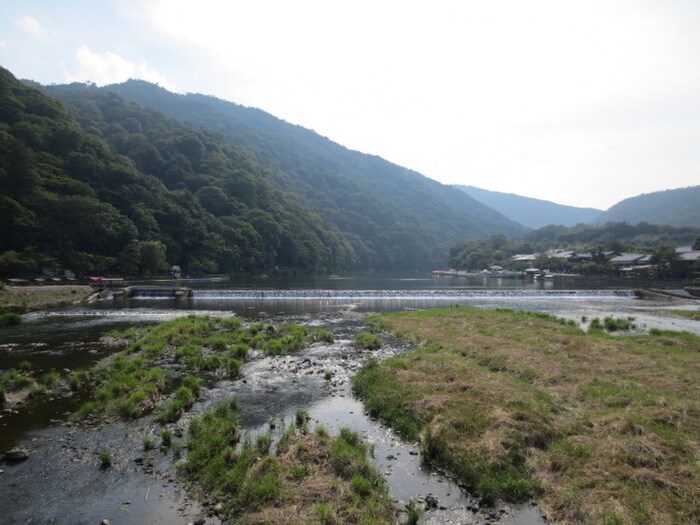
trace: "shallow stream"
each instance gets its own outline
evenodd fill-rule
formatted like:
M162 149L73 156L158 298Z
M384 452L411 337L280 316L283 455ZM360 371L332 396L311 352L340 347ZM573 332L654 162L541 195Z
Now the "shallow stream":
M256 354L243 368L244 379L213 383L191 413L196 413L215 400L236 396L244 430L253 434L290 424L297 409L307 409L311 426L323 425L333 432L345 426L361 432L373 447L375 464L387 479L391 496L401 506L410 500L432 503L420 521L425 524L450 523L477 524L498 522L514 525L540 525L544 522L535 506L483 508L446 476L423 469L416 445L399 440L392 431L367 417L360 402L352 397L348 380L371 354L354 352L350 345L355 333L363 329L362 316L367 312L461 305L543 311L580 322L582 317L632 316L641 331L653 328L686 330L700 335L700 323L661 315L666 307L698 308L697 303L636 299L630 291L600 292L503 290L474 293L443 293L418 289L386 293L329 290L271 291L251 296L224 290L209 290L189 299L143 297L25 315L23 326L0 332L0 369L11 368L26 358L38 369L73 369L94 363L114 350L99 342L102 335L113 328L157 322L192 313L229 316L238 315L246 321L296 322L325 327L336 335L335 344L316 344L295 356L265 357ZM206 523L219 523L208 508L190 499L174 477L172 452L143 452L143 439L160 431L148 417L135 423L114 423L84 430L67 422L67 413L80 403L76 398L31 401L12 411L4 411L0 420L0 454L17 445L30 449L30 459L16 465L0 465L0 502L3 523L50 523L97 524L108 518L112 524L185 524L204 516ZM113 467L101 471L97 452L107 448L113 451ZM382 359L407 349L391 340L375 357ZM183 435L186 430L186 419L180 425ZM327 381L326 371L334 375Z

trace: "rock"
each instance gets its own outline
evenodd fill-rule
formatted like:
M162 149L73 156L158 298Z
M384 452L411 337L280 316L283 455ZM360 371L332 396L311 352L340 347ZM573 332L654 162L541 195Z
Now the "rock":
M17 447L19 448L12 449L6 452L4 456L4 461L9 464L18 463L27 460L29 457L29 452L26 448Z
M438 508L438 500L432 495L430 494L425 497L425 510L435 509Z
M108 519L103 519L100 523L100 525L111 525L111 521Z
M204 518L199 518L193 522L193 525L205 525L206 521Z

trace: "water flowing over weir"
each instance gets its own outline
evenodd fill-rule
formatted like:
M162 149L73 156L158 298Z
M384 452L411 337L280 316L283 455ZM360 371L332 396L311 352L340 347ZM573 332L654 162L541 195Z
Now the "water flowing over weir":
M313 300L332 299L449 299L504 297L634 297L636 293L632 290L483 290L379 290L333 290L315 289L275 290L196 290L192 292L191 298L196 300L209 299L221 300L252 299L309 299ZM149 290L142 295L138 294L133 297L172 297L165 292L159 293Z

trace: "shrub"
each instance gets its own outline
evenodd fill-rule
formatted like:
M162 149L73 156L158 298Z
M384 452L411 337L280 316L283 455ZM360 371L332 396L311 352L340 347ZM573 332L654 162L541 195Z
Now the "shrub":
M334 335L329 331L325 329L321 328L316 328L311 334L311 339L315 342L319 341L327 343L334 343L335 339Z
M354 339L353 344L356 348L366 350L377 350L382 347L382 343L381 339L377 336L368 332L359 332Z
M21 317L18 313L12 312L8 312L0 314L0 327L16 326L20 325L22 321Z
M247 344L243 343L237 343L233 348L229 350L229 354L234 358L242 360L246 358L247 354L249 348Z
M145 451L149 451L153 449L154 447L154 440L152 436L149 436L143 439L143 450Z
M227 359L227 371L229 377L234 378L240 377L240 373L242 365L242 361L232 357Z
M300 427L304 425L306 422L309 416L307 411L303 409L298 409L296 412L295 417L295 421L296 425Z
M52 388L59 384L60 378L60 374L56 371L51 371L46 373L41 377L40 382L48 388Z
M592 319L589 325L589 330L600 331L604 330L603 329L603 325L598 317Z
M634 327L634 326L629 319L605 317L603 322L605 330L611 332L618 331L627 331Z
M88 384L90 379L90 375L88 371L84 370L77 370L70 373L68 379L69 385L72 391L76 391L84 387Z
M99 452L98 457L100 461L100 465L102 469L106 469L112 466L112 455L110 451L106 449L104 449Z

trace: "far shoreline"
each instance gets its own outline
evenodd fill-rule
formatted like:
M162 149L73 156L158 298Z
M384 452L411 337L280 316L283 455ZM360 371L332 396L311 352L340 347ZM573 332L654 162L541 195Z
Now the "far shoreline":
M41 286L37 285L19 286L7 285L0 290L0 312L13 312L21 314L36 311L62 307L85 302L96 292L90 285L70 285L47 285Z

